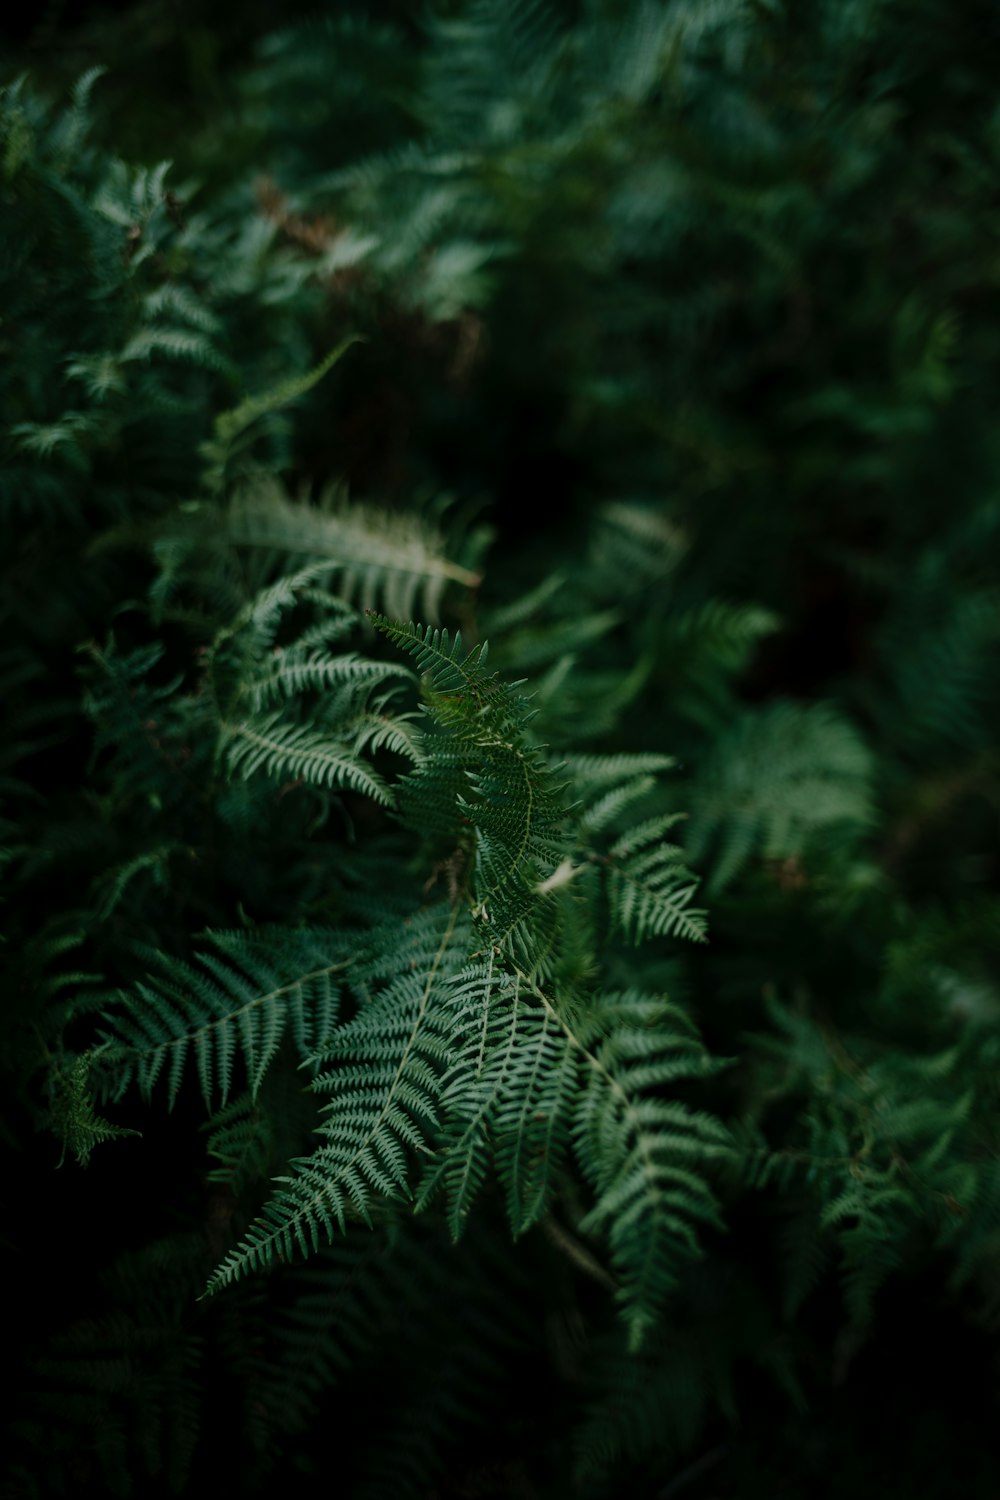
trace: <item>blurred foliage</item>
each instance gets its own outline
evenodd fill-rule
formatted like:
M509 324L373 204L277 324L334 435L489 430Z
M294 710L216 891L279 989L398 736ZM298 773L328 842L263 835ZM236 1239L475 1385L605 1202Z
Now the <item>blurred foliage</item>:
M333 1482L351 1496L548 1496L994 1493L1000 1271L998 567L1000 19L986 0L452 0L417 19L409 6L192 5L51 6L8 37L0 103L0 689L0 920L7 978L0 1119L10 1206L0 1252L27 1316L14 1341L3 1490L13 1496L184 1494L227 1463L241 1494ZM374 1095L371 1155L336 1212L328 1184ZM305 1181L320 1194L247 1260L245 1246ZM452 632L420 637L365 610Z

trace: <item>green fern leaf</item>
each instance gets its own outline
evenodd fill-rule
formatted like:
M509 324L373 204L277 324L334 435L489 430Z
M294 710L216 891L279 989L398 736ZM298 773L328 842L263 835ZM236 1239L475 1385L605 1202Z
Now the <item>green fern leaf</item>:
M706 912L690 907L698 883L683 863L683 850L663 841L665 835L684 815L672 814L649 820L633 828L616 842L607 856L609 900L614 924L630 941L637 942L649 936L680 936L696 942L705 940Z
M409 969L406 949L394 956L408 966L323 1048L324 1061L340 1064L319 1074L314 1087L331 1095L318 1131L322 1142L309 1157L293 1162L294 1173L276 1179L282 1186L236 1248L216 1270L207 1290L212 1293L248 1271L267 1268L276 1259L290 1259L298 1248L305 1255L347 1228L349 1218L370 1222L375 1201L410 1197L409 1166L412 1153L426 1153L439 1121L441 1078L448 1060L447 1033L448 996L457 981L468 945L468 925L455 907L446 917L434 910L420 925L418 940L433 934L438 941L429 969Z
M334 790L344 788L357 792L384 806L392 806L392 792L374 770L357 756L353 747L340 743L308 725L291 724L278 712L235 724L223 723L221 753L230 773L246 778L262 772L274 778L298 779L309 784Z
M193 1061L206 1104L218 1093L224 1103L232 1086L237 1059L241 1057L252 1094L256 1094L286 1032L290 1030L299 1053L307 1060L331 1032L340 1004L336 977L348 966L342 943L318 932L259 934L208 932L216 952L202 951L196 964L154 953L155 971L131 993L121 994L118 1009L104 1016L110 1027L98 1056L114 1070L110 1091L119 1096L134 1078L147 1097L165 1071L170 1106L175 1102L187 1064Z

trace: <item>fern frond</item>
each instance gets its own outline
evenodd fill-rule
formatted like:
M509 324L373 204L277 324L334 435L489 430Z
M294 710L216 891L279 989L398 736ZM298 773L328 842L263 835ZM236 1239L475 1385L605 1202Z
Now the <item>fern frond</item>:
M507 5L494 0L474 0L466 15L453 19L440 18L433 23L433 49L425 88L428 125L444 140L457 145L506 140L513 134L529 101L542 101L548 93L560 32L557 15L541 0L512 0Z
M140 1135L136 1130L119 1126L99 1117L94 1109L91 1076L91 1057L85 1054L74 1059L67 1068L62 1068L53 1075L52 1125L57 1135L63 1140L64 1151L69 1150L80 1165L87 1166L94 1147L108 1140Z
M711 874L710 889L719 890L731 881L753 852L775 859L799 855L820 832L835 826L863 828L871 816L871 757L859 735L843 718L822 703L807 707L779 702L763 710L748 713L718 739L709 759L700 770L692 791L692 810L687 846L690 858L700 859L715 839L722 842Z
M222 724L221 754L229 772L244 778L263 773L275 778L286 778L333 790L348 788L386 807L393 805L392 792L377 773L356 754L353 748L309 726L288 723L280 711L259 718Z
M219 1108L201 1128L207 1135L207 1152L219 1162L208 1174L208 1181L226 1184L238 1191L245 1181L258 1179L262 1175L268 1158L270 1146L268 1120L258 1101L250 1091L245 1091Z
M220 334L223 330L223 322L190 286L172 279L155 287L143 298L143 309L146 317L153 319L165 316L172 317L207 335Z
M607 502L600 510L593 529L592 550L598 578L603 581L603 588L612 598L641 586L648 586L669 577L680 561L688 544L686 534L665 516L660 508L630 501Z
M239 692L249 700L255 712L260 712L274 701L297 697L309 692L331 692L346 686L353 688L360 684L369 687L394 680L398 684L403 675L398 667L362 658L355 651L332 657L317 650L303 649L297 642L294 647L275 648L262 671L241 684Z
M421 759L421 748L410 726L411 714L390 712L389 705L409 676L404 668L364 659L354 652L332 655L319 644L348 630L356 618L344 604L315 589L317 579L330 571L327 564L316 564L267 586L218 634L205 656L212 702L217 711L218 755L231 774L245 779L262 773L332 790L346 788L368 796L386 807L393 804L392 792L363 755L387 746L415 763ZM325 617L287 646L273 644L285 613L304 601L312 603ZM311 693L319 700L304 723L295 717L292 707ZM275 701L289 706L268 710Z
M225 1102L232 1086L238 1059L244 1066L251 1093L256 1095L287 1031L304 1060L308 1060L331 1033L339 1008L338 976L350 964L342 943L319 932L280 931L271 934L208 932L215 951L203 951L192 964L161 954L154 955L156 970L132 992L120 995L118 1008L104 1016L109 1028L95 1056L112 1074L107 1091L119 1096L134 1078L147 1097L166 1071L169 1104L174 1105L188 1062L193 1062L206 1104L217 1095Z
M210 543L223 539L236 548L263 549L278 556L307 558L316 564L326 563L342 597L368 611L379 604L398 617L411 617L418 604L428 618L437 617L445 588L451 583L474 589L481 575L448 559L440 531L418 514L392 514L367 505L350 504L332 489L315 504L290 498L275 478L259 476L235 496L221 519L213 512L212 531L204 538Z
M606 857L609 902L615 927L631 941L636 943L650 936L680 936L696 942L705 941L706 912L691 907L698 881L683 864L684 850L664 841L664 836L684 815L671 814L649 820L631 829L614 844Z
M64 412L57 421L47 423L35 422L24 422L13 424L8 431L23 451L47 459L57 454L68 462L81 466L87 464L83 441L93 430L96 419L89 413L70 410Z
M173 328L153 325L141 328L130 338L117 357L122 364L136 362L147 363L156 355L171 360L190 363L201 368L213 368L223 373L231 373L231 363L220 354L209 335L189 328Z
M549 1009L535 1008L522 1029L516 1057L516 1073L497 1106L495 1131L497 1172L506 1193L508 1217L514 1236L521 1235L542 1218L547 1209L569 1148L574 1101L579 1087L579 1059L570 1039L558 1024Z
M209 663L221 651L238 649L241 660L241 684L245 661L258 668L280 650L307 651L349 633L358 625L358 617L346 602L318 587L331 573L332 564L320 561L281 575L255 593L216 634L208 654ZM288 648L277 648L275 642L286 613L306 602L316 605L319 619Z
M468 948L468 931L456 906L444 921L434 913L438 942L429 969L397 973L388 986L323 1048L324 1061L341 1065L321 1073L314 1086L332 1096L318 1131L322 1142L309 1157L294 1162L295 1174L277 1179L282 1185L236 1249L216 1268L207 1292L216 1291L248 1271L267 1268L275 1259L290 1259L298 1248L304 1255L346 1228L349 1218L370 1222L375 1201L410 1196L409 1167L412 1152L426 1152L439 1118L442 1074L447 1057L447 1001Z
M290 377L262 393L247 397L234 408L216 416L213 439L202 445L201 452L206 464L205 483L210 490L219 490L225 482L228 467L240 438L262 418L283 408L307 393L337 364L345 352L360 339L352 335L340 343L316 366L304 374Z
M441 1079L441 1106L447 1122L423 1178L416 1204L419 1210L441 1191L446 1199L448 1224L453 1239L457 1240L466 1227L465 1222L491 1164L490 1127L492 1115L508 1081L519 1046L519 1025L525 1004L514 978L496 969L492 960L471 967L450 995L449 1064Z
M483 669L488 653L488 643L481 643L465 653L460 631L451 640L448 630L414 624L403 624L368 610L372 624L399 648L414 656L420 673L427 675L435 693L446 698L465 697L477 710L483 708L501 692L497 674L486 675Z
M495 674L486 674L487 644L465 651L460 634L451 640L446 631L396 623L373 614L373 622L388 638L415 657L430 686L425 709L443 733L444 744L432 747L427 763L408 776L400 787L401 804L408 817L426 827L472 828L476 834L476 911L488 944L516 954L521 963L544 963L552 932L544 914L551 905L550 888L544 883L565 856L563 786L525 732L531 714L525 701Z
M420 1210L441 1193L445 1199L449 1230L456 1241L465 1231L471 1208L490 1170L494 1168L505 1191L511 1228L516 1237L532 1226L545 1211L567 1147L574 1094L578 1078L578 1060L564 1033L516 977L498 968L492 958L471 968L453 991L448 1042L449 1065L441 1081L441 1108L444 1124L421 1184L416 1206Z
M105 66L97 65L88 69L77 78L71 90L69 107L61 111L53 126L51 134L51 145L54 150L54 165L60 174L65 173L79 153L91 123L91 96L95 85L108 71Z
M659 1094L683 1078L703 1078L724 1065L708 1057L684 1013L661 999L633 991L605 997L591 1014L567 1020L539 990L539 999L586 1065L584 1086L578 1092L571 1126L575 1153L597 1196L580 1228L606 1232L620 1284L618 1296L633 1348L640 1345L670 1293L685 1260L699 1253L698 1232L706 1226L721 1228L718 1206L704 1169L731 1153L731 1138L718 1119Z
M184 846L173 843L166 843L144 851L115 866L103 874L95 886L96 910L99 919L104 922L118 907L133 881L144 872L150 872L154 884L162 888L166 883L169 872L169 860L176 854L185 852Z

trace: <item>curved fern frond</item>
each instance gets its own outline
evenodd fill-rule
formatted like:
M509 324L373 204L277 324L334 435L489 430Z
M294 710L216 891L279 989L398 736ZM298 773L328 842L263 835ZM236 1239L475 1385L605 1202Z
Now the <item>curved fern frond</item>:
M289 724L279 712L255 719L223 724L221 753L229 771L246 778L262 772L271 776L292 779L333 790L345 788L367 796L384 807L393 805L392 792L375 771L358 757L352 748L307 725Z
M443 701L434 705L449 725L465 723L465 711L470 703L479 711L496 699L503 689L496 674L485 675L484 666L488 653L488 643L483 642L464 653L461 632L450 638L448 630L411 623L404 624L369 610L370 622L394 644L414 657L420 672L427 675L434 691ZM448 703L455 706L454 716L447 713Z
M425 709L442 733L444 744L433 746L427 764L408 776L401 787L401 803L411 819L432 826L463 826L476 832L476 914L490 945L516 954L522 962L542 962L551 938L543 909L552 903L545 881L565 856L563 785L525 733L531 710L511 686L485 671L486 643L465 652L460 633L452 641L445 630L396 623L373 614L373 623L392 641L414 656L429 685Z
M263 417L281 409L310 391L333 368L352 345L360 341L356 335L343 341L312 369L299 376L291 376L265 392L247 397L234 408L216 416L213 438L202 445L202 455L206 462L206 483L209 489L220 489L225 480L227 468L239 439Z
M233 499L222 523L222 533L231 545L271 551L277 554L328 563L341 595L368 611L381 603L391 614L406 619L414 614L418 603L425 615L433 619L439 612L445 588L451 583L470 589L479 586L480 574L447 558L441 532L418 514L385 512L369 505L348 503L336 489L329 489L316 504L290 498L276 479L260 475Z

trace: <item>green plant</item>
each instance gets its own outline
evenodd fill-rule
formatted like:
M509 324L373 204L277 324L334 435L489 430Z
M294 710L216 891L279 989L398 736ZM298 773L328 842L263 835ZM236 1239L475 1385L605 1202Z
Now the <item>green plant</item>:
M865 1412L933 1410L935 1386L905 1351L933 1317L967 1367L968 1430L986 1420L998 1285L996 579L994 24L972 3L943 38L937 4L593 4L477 3L447 5L416 46L400 24L331 16L265 35L213 86L210 47L188 65L209 103L162 161L123 165L101 91L117 73L86 72L60 106L23 78L0 101L3 703L0 835L7 993L0 1120L15 1207L2 1252L30 1307L4 1481L14 1495L184 1493L230 1452L242 1493L336 1481L351 1496L664 1493L711 1472L721 1494L772 1493L776 1453L803 1489L867 1483ZM935 1438L893 1472L941 1495L978 1482L982 1451ZM138 102L127 126L141 157L150 126Z

